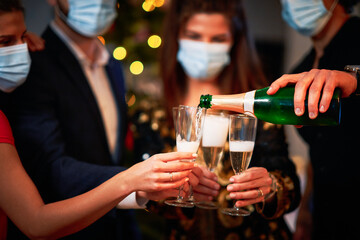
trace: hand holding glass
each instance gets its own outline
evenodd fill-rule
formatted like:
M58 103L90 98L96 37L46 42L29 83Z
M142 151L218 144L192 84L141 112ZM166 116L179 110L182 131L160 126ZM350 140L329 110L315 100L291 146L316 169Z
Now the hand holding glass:
M174 122L176 137L176 144L178 152L188 152L197 153L202 135L204 119L206 113L205 109L201 108L186 106L173 107L173 114ZM189 201L184 200L181 195L182 187L180 187L179 192L177 199L173 200L169 200L165 201L165 203L172 206L183 207L194 207L194 203L189 198ZM183 161L188 161L187 159Z
M241 114L240 114L230 116L229 133L229 138L230 158L233 170L237 176L239 175L248 168L252 155L255 142L257 123L257 119L253 117L247 115ZM246 216L251 215L249 211L243 208L239 208L234 204L234 208L226 208L222 209L222 213L233 216Z

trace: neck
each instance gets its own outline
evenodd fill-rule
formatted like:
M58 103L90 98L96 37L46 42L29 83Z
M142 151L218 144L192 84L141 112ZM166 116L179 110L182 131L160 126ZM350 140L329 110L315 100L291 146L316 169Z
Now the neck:
M344 9L341 5L337 4L338 5L334 8L332 16L329 20L329 21L324 28L320 33L312 37L312 40L316 54L316 57L317 61L322 57L324 50L339 31L345 22L349 19L350 15L346 13ZM313 66L316 67L318 66Z
M98 41L96 37L86 37L76 32L72 29L57 16L56 16L54 21L57 26L78 46L92 63L96 54L96 47L97 41Z
M204 94L218 95L220 94L220 90L218 86L217 87L216 79L214 79L210 81L205 81L201 82L197 80L190 79L186 80L188 81L188 87L186 96L183 104L191 106L196 106L199 104L200 96Z

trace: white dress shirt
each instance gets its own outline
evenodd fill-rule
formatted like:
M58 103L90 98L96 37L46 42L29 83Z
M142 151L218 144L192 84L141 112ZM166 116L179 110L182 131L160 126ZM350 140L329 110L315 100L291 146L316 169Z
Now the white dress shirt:
M106 71L105 67L108 62L110 57L105 47L98 40L95 53L94 61L92 62L88 59L86 55L56 24L54 21L50 23L50 27L67 46L74 55L80 64L88 81L90 87L96 100L102 117L110 152L114 156L116 153L116 144L118 140L118 112L113 92ZM125 209L132 208L144 208L148 200L147 199L137 198L134 191L118 204L117 208L121 208Z

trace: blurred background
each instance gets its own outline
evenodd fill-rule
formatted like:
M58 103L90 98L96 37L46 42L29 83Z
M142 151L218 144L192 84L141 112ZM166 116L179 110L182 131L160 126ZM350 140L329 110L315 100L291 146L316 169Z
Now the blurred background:
M105 45L114 58L122 62L127 82L127 102L130 108L134 107L139 100L147 96L154 98L161 98L162 88L158 72L159 48L166 39L162 39L162 31L163 19L170 0L119 0L117 5L118 11L118 18L109 33L98 37ZM262 61L263 66L269 80L273 81L285 73L289 73L294 65L301 60L304 55L310 48L311 43L309 39L300 35L292 29L282 20L280 0L244 0L246 13L250 31L256 43L257 49ZM53 16L53 9L47 4L46 0L24 0L26 22L28 30L41 35ZM295 162L303 188L306 182L306 170L305 166L308 160L308 150L306 145L299 137L293 126L286 126L286 131L290 157ZM155 228L161 231L162 219L151 216L152 224L142 224L142 231L147 239L159 239ZM290 229L294 230L297 212L295 211L286 216ZM356 9L354 14L358 15L360 9ZM146 221L142 217L139 221ZM138 215L143 216L144 213Z

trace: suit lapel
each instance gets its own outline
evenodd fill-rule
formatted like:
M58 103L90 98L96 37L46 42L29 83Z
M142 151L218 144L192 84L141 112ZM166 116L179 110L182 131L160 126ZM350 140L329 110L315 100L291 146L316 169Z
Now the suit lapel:
M119 124L118 129L118 138L117 143L118 141L115 160L119 164L121 161L121 157L123 150L123 139L125 139L127 124L126 118L127 108L125 101L125 89L122 69L118 62L110 57L109 62L106 66L106 71L109 79L116 104L118 113L118 120Z

